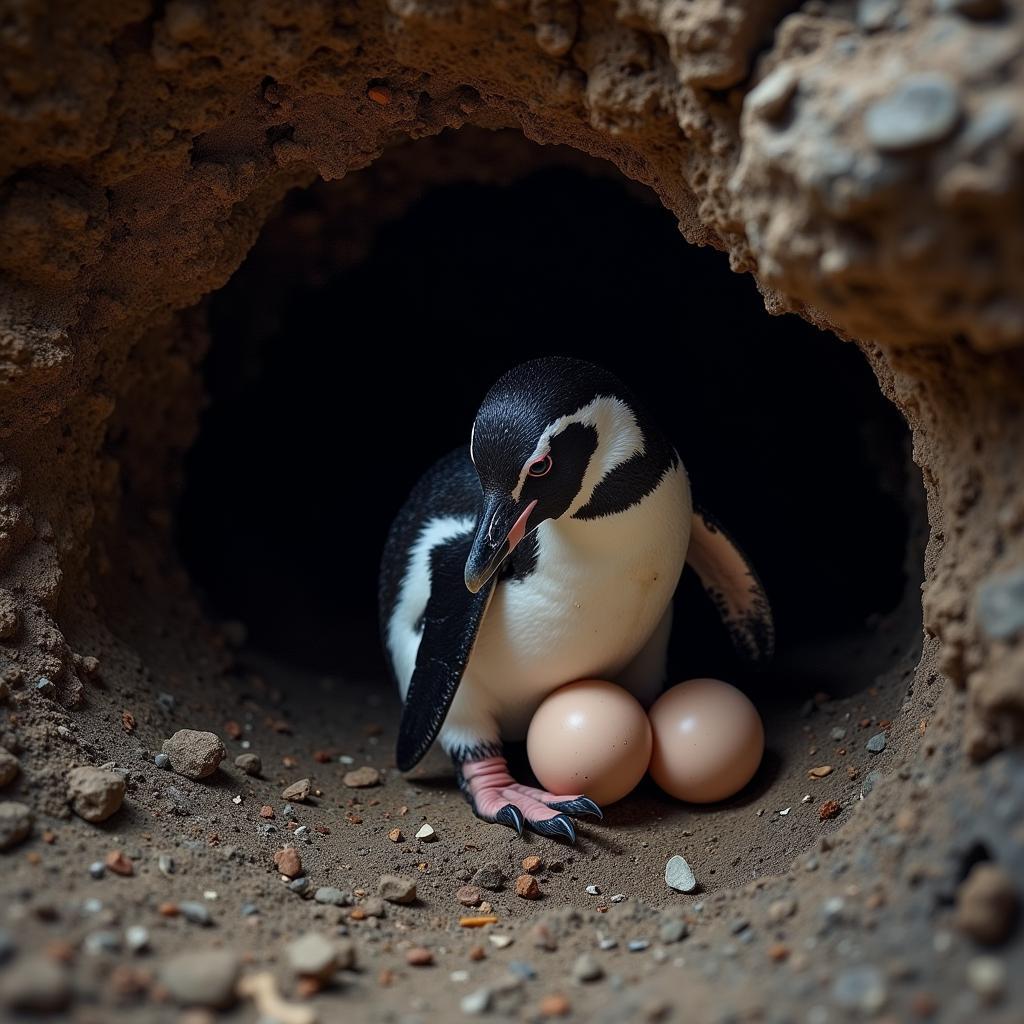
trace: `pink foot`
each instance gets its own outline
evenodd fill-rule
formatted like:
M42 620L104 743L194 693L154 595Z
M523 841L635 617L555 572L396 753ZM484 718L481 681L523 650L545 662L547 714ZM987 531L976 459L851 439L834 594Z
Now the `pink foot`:
M599 818L603 816L597 804L583 795L558 795L536 788L517 783L510 774L504 756L493 756L463 763L460 768L465 792L477 816L485 820L507 825L522 835L525 826L544 836L567 839L571 843L575 843L576 831L568 815L587 814Z

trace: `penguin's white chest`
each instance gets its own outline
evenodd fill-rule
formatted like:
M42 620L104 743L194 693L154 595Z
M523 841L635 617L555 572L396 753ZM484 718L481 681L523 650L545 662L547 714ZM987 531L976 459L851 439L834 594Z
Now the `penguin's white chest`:
M584 677L616 678L644 648L662 619L676 589L685 560L690 530L691 503L685 471L677 464L641 502L623 512L593 520L568 520L543 523L538 529L537 567L525 580L504 582L497 588L482 623L456 702L474 705L474 710L495 717L504 739L521 739L538 703L558 686Z

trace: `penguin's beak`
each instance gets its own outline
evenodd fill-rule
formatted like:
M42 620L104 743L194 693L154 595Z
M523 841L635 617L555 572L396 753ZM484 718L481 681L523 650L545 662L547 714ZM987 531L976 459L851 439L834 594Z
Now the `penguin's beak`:
M485 495L483 512L465 568L465 583L468 590L473 593L479 592L498 570L504 561L531 529L529 519L537 503L535 499L526 504L514 501L507 495Z

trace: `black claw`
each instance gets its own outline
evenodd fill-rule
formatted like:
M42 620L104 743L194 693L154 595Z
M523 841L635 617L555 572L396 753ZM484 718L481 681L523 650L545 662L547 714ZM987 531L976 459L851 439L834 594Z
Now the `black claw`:
M576 799L547 804L551 808L570 815L590 815L599 820L603 820L603 813L599 806L592 800L584 796Z
M541 821L530 821L529 826L535 833L551 838L567 840L573 846L576 842L576 832L572 821L562 813L554 818Z
M525 820L521 811L514 804L507 804L499 810L495 816L495 822L511 828L515 830L520 838L522 838L524 829Z

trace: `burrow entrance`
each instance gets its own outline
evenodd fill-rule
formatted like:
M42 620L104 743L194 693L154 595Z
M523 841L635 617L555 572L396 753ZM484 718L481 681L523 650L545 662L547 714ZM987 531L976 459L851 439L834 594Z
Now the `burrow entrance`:
M375 596L379 554L391 519L420 473L438 456L465 441L478 402L494 379L512 363L548 352L575 354L608 365L645 399L675 443L689 472L696 498L728 525L758 567L775 607L779 654L771 670L753 676L734 661L723 631L695 580L686 578L679 594L672 676L715 675L745 686L766 716L770 753L752 787L718 814L679 807L650 789L614 809L612 823L643 832L654 813L671 828L691 830L696 815L723 837L732 826L741 845L752 806L773 813L805 795L807 762L834 762L833 781L815 790L815 801L859 787L868 771L863 741L900 709L919 653L921 564L926 531L921 478L910 461L910 435L859 351L793 317L770 318L750 278L730 273L724 255L685 243L670 212L603 166L576 159L571 164L527 171L502 184L451 179L399 204L385 172L354 191L348 181L291 193L236 276L208 303L211 348L204 368L210 401L187 465L177 530L183 557L213 616L245 622L249 646L302 679L325 673L363 680L392 700L377 636ZM720 881L734 881L778 867L805 843L799 828L780 845L721 860ZM393 208L371 236L352 228L382 194Z

